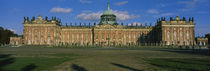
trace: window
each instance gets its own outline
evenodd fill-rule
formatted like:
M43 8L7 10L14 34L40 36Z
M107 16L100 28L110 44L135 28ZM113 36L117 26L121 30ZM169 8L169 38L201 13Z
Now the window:
M167 37L168 41L170 38L170 32L168 30Z
M130 31L129 33L129 41L130 43L131 36L130 35Z
M50 37L48 37L48 44L50 44Z
M68 31L68 35L67 39L69 40L69 33Z
M135 31L134 33L134 41L135 39Z
M167 37L168 38L167 45L171 44L170 43L170 32L168 30Z
M72 44L74 41L74 34L72 32Z
M183 35L181 31L180 34L180 42L181 46L183 43L182 39L183 41L182 36Z
M96 33L96 39L98 39L98 35Z
M77 41L79 38L79 34L77 32Z
M65 36L64 31L63 34L63 41L64 43Z
M174 38L176 41L176 32L174 32Z
M102 39L104 39L104 34L102 34Z
M187 31L187 40L189 40L189 31Z
M119 33L119 39L121 39L121 33Z
M29 31L28 42L28 44L31 44L31 31Z

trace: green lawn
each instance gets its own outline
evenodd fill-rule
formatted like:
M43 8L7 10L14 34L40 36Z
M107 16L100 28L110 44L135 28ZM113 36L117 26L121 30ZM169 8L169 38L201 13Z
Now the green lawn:
M23 56L25 55L21 56L12 56L0 58L0 64L1 62L0 71L28 71L33 70L37 71L46 70L51 70L51 68L66 61L70 61L74 59L72 58L77 55L69 54L68 56L64 56L67 54L61 55L63 54L55 55L57 54L46 55L44 54L41 56L34 55L30 56Z
M116 71L129 71L127 70L136 71L206 71L206 70L210 71L210 58L207 54L206 50L199 51L197 50L191 51L193 50L168 49L170 48L114 48L77 48L55 47L38 47L32 46L34 47L27 46L27 48L21 47L22 48L15 47L17 48L0 48L0 71L111 71L109 70Z
M153 58L151 59L145 59L148 63L157 67L161 67L160 68L172 71L210 71L210 58Z

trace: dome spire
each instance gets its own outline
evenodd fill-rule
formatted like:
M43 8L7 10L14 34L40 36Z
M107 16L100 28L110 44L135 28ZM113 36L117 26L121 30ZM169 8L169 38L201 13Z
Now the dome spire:
M110 3L108 1L107 6L107 10L110 10Z

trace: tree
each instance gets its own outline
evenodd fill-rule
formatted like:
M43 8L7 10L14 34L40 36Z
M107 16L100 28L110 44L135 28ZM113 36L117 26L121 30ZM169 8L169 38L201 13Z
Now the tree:
M13 34L15 33L10 30L6 29L5 29L1 27L0 28L0 45L3 44L9 44L10 38L10 37L15 36L19 36L17 34Z

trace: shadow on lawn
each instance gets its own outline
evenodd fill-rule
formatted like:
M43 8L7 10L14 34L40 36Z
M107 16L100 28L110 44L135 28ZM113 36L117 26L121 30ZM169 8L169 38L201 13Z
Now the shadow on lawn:
M31 64L26 66L21 70L24 71L31 71L35 69L36 68L38 67L34 64Z
M8 71L4 69L4 67L11 64L15 62L15 58L11 56L13 55L10 54L0 54L0 71ZM37 67L36 65L32 64L26 66L21 70L24 71L31 71ZM12 68L11 67L11 69L12 69Z
M120 64L114 63L110 63L113 65L123 68L127 69L131 71L141 71L143 70L134 69L136 68L131 68L131 67Z
M0 59L0 71L4 71L2 68L7 65L14 63L15 59L16 58L10 57L12 55L8 54L1 54L0 57L1 61Z
M71 67L76 71L88 71L83 67L79 66L76 64L72 64Z

